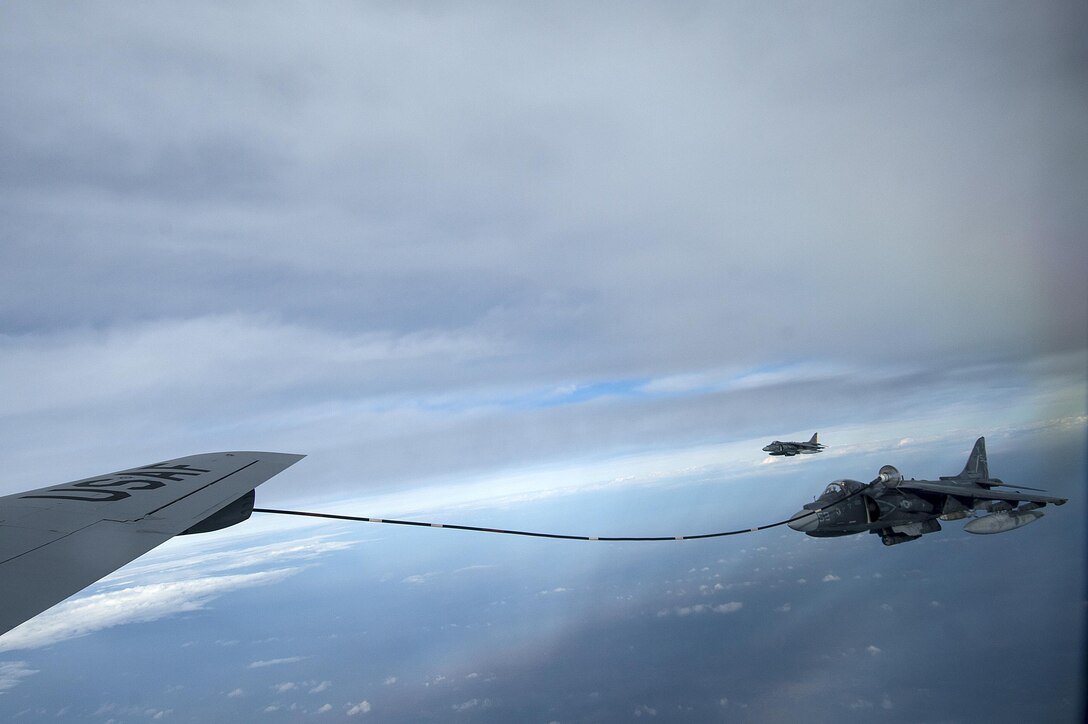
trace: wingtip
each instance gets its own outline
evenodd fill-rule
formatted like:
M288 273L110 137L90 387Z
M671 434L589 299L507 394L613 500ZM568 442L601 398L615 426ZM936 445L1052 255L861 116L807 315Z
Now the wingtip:
M267 456L288 457L298 459L306 458L306 454L288 453L284 452L272 451L246 450L235 450L231 451L224 451L204 453L204 455L251 456Z
M220 458L248 458L281 465L285 469L305 458L305 454L290 453L271 451L239 450L200 453L163 462L182 463L193 463L214 460Z

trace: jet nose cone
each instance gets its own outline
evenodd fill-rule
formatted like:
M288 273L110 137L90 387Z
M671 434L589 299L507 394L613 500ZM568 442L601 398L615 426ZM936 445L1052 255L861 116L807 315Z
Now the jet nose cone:
M794 514L787 524L791 529L802 532L808 532L813 531L817 528L818 522L816 513L812 511L802 510Z

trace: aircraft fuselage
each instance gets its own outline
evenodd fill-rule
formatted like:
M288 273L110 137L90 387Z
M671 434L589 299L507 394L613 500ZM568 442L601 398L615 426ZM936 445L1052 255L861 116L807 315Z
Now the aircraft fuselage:
M937 480L906 480L894 467L887 465L881 468L876 479L867 484L847 479L833 481L814 502L807 504L789 520L788 527L813 537L836 537L866 532L880 535L885 546L917 539L927 533L941 531L941 522L962 519L972 514L984 514L968 523L963 530L975 534L994 534L1022 527L1042 517L1041 508L1048 504L1063 505L1067 499L1014 490L1000 490L1009 487L1001 480L989 477L984 438L978 438L963 471L959 475L943 477Z

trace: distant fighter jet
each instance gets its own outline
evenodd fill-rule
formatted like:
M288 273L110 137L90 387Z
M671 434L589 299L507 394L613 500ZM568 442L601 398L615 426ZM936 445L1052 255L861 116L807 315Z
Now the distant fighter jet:
M880 535L883 543L888 546L914 540L925 534L941 530L940 520L948 521L962 519L973 513L985 513L965 525L964 531L976 534L994 534L1018 528L1042 517L1041 509L1048 503L1064 505L1067 499L1014 491L994 490L998 487L1011 487L989 475L984 437L979 437L962 472L955 476L941 476L938 481L905 480L896 468L888 464L881 468L877 478L867 484L852 480L838 480L829 484L818 499L804 506L788 523L789 527L813 537L833 537L868 532Z
M818 442L818 433L814 433L809 442L783 442L776 440L761 449L773 456L794 456L800 454L813 454L821 452L825 446Z

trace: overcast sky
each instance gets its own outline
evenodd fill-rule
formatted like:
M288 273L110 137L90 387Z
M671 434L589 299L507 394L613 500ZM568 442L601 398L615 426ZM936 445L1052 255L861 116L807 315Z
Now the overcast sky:
M273 448L315 454L309 473L347 491L442 474L643 448L797 434L1016 388L1043 420L1078 411L1038 409L1083 390L1088 305L1085 289L1085 13L1079 4L834 5L556 4L511 7L490 3L94 4L6 4L0 26L0 216L0 445L9 461L4 491L150 460L213 449Z

